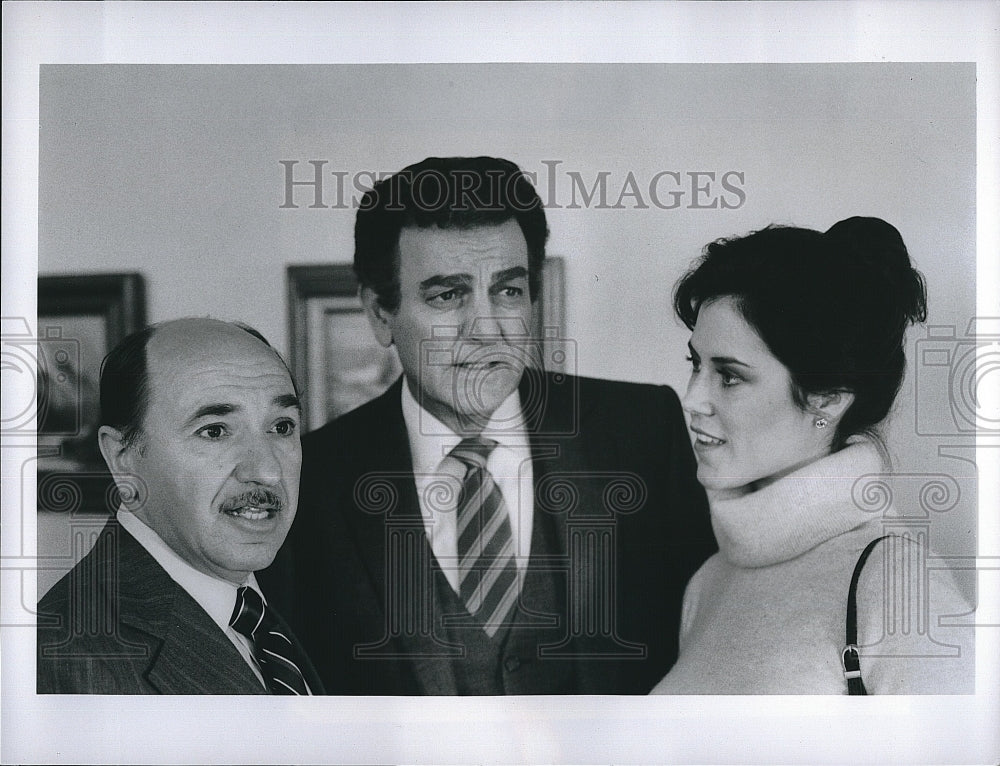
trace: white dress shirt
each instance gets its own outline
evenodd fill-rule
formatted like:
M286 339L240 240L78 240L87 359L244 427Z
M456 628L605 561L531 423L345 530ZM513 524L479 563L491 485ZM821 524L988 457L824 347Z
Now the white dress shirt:
M117 515L118 521L160 565L174 581L194 599L229 638L266 690L267 686L254 658L250 640L232 628L229 623L236 601L238 585L201 572L193 567L169 547L157 533L131 512L121 508ZM261 593L252 571L243 584Z
M441 462L463 439L417 403L405 379L402 388L402 409L412 455L415 483L427 537L435 557L450 585L456 593L460 592L457 550L457 499L462 477ZM530 555L533 514L533 475L529 437L525 430L519 395L516 389L496 410L483 432L484 436L499 442L487 460L487 468L503 496L510 520L520 588Z

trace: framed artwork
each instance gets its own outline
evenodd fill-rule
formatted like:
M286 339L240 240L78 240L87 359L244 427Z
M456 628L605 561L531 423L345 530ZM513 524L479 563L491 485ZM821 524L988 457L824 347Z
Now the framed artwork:
M403 372L394 349L383 349L375 339L360 301L357 280L350 264L288 266L287 273L290 339L290 365L303 391L305 428L314 429L383 393ZM552 371L564 371L567 360L563 348L564 303L563 258L547 258L543 267L543 289L534 306L535 337L539 338L543 358L537 362Z
M138 272L65 276L39 276L38 282L37 422L38 480L37 506L40 513L110 513L118 506L113 483L98 448L96 432L99 418L99 380L101 364L106 353L126 336L146 324L144 279Z

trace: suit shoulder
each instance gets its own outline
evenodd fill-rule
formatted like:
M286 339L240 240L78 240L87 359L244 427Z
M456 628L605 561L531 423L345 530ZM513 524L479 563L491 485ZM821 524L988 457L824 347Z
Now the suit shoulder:
M71 579L75 576L72 570L62 576L55 584L50 587L38 602L38 615L49 615L62 614L68 607Z
M630 382L584 377L567 376L571 381L575 380L580 401L586 406L597 404L605 408L614 408L620 411L639 412L653 418L680 412L680 403L677 393L669 385Z
M336 418L303 436L302 443L305 450L315 450L369 433L373 423L382 421L391 410L394 402L399 405L398 382L383 394ZM392 392L396 392L394 398Z
M642 383L627 381L621 381L583 376L577 376L565 375L568 379L577 381L580 390L588 392L602 392L624 396L663 397L661 396L677 395L670 386L663 384Z
M108 562L104 546L96 544L91 550L53 585L47 591L38 602L39 612L58 613L64 611L74 592L82 592L90 594L97 592L103 593L106 577L109 573L109 563L114 569L114 562Z

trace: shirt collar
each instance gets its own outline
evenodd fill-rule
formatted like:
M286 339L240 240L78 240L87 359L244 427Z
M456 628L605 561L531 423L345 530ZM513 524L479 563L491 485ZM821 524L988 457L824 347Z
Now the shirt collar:
M189 594L223 630L228 629L235 603L238 585L197 570L170 548L157 533L134 514L124 509L119 509L117 516L119 522L147 551L177 584ZM251 587L260 594L260 589L253 573L250 573L243 584Z
M410 390L408 382L404 377L401 397L402 411L409 438L415 473L432 473L436 471L443 458L461 442L462 438L436 417L418 403ZM498 406L484 429L484 433L503 447L514 449L524 447L526 430L517 388Z

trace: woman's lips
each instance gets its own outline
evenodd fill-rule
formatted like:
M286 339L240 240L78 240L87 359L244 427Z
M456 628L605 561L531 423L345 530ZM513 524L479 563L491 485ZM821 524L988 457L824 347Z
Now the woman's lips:
M725 444L725 440L711 435L699 429L692 427L691 430L696 434L696 443L705 446L719 446Z

